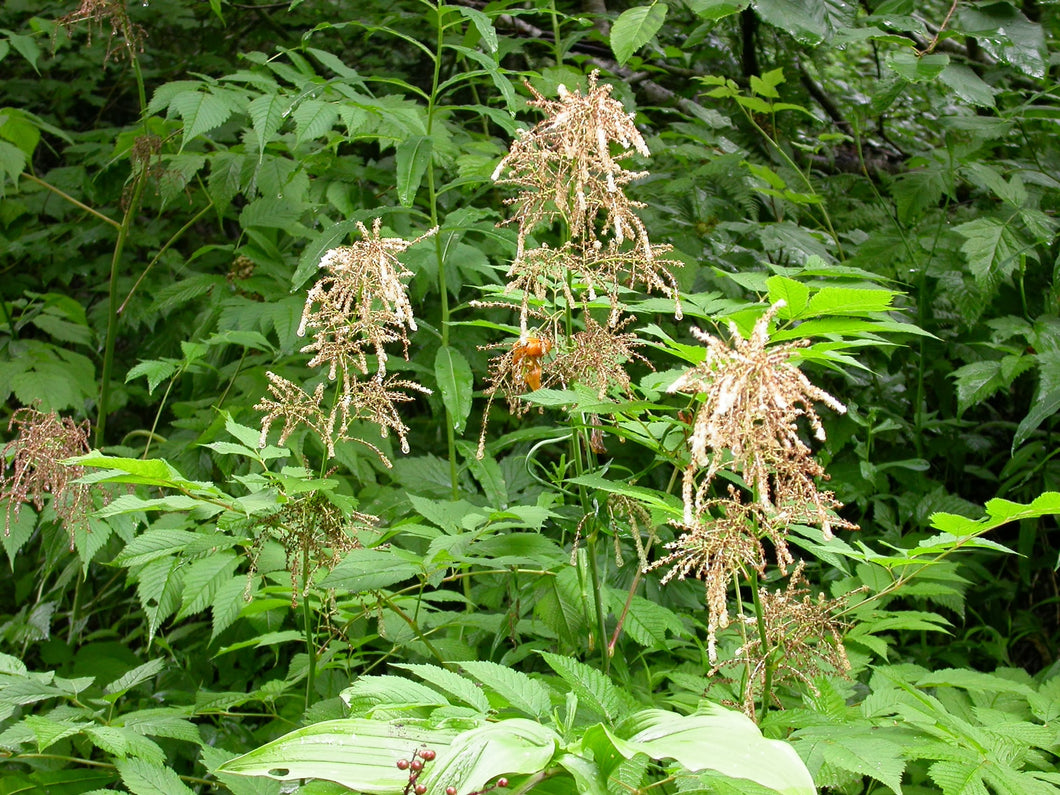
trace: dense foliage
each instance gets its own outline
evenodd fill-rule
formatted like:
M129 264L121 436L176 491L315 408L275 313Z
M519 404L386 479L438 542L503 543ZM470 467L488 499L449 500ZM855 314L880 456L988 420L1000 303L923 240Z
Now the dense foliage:
M6 402L0 490L8 571L0 582L0 792L454 793L916 793L1024 795L1060 792L1060 593L1058 582L1060 319L1058 18L1048 0L686 0L637 6L414 0L373 3L8 0L0 11L0 389Z

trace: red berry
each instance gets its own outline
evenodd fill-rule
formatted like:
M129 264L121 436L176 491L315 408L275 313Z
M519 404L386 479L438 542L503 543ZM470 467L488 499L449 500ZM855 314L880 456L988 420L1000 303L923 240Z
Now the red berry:
M424 765L423 761L419 759L413 759L410 765L411 769L418 772L422 770Z
M409 768L410 764L409 760L401 759L396 764L397 768L401 770L405 770Z
M445 795L457 795L457 788L453 786L448 786L445 791Z
M497 780L496 785L499 788L504 788L508 787L509 783L507 778L502 777Z
M429 762L436 758L436 752L431 749L425 749L420 752L420 757L424 760Z
M427 791L427 786L422 784L417 784L415 788L414 787L414 792L418 795L424 795Z

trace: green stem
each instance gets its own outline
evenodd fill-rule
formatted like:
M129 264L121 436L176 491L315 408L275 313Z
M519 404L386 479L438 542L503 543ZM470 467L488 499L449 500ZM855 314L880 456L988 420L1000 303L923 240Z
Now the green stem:
M122 302L118 310L118 314L123 313L129 301L135 293L148 273L168 249L207 212L214 206L212 200L197 213L174 234L167 241L147 265Z
M440 322L441 344L443 349L449 347L450 333L450 311L447 287L447 274L442 239L437 233L434 237L434 242L438 271L438 286L440 297ZM426 131L429 138L432 132L440 77L444 39L444 27L442 21L442 13L440 5L435 10L437 25L431 90L428 100ZM459 473L456 451L455 422L449 407L444 406L447 452L452 500L456 500L460 498ZM432 227L438 227L438 195L433 155L426 172L430 218Z
M755 120L749 111L741 105L745 116L758 133L772 146L786 165L799 175L810 195L819 196L812 183L807 176L774 138L769 135ZM831 221L828 211L822 203L819 207L821 217L836 247L840 261L845 259L841 241Z
M112 257L108 291L108 318L101 381L101 385L95 433L95 444L97 448L103 445L109 409L110 387L119 314L118 293L118 280L124 247L134 218L139 209L140 201L147 178L146 172L142 171L135 178L133 191L120 228Z
M765 666L761 708L761 713L759 717L759 722L767 714L771 700L771 691L774 666L773 651L769 647L764 615L759 592L759 584L757 572L752 568L749 574L750 585L752 589L753 603L761 646L763 665Z
M302 575L302 602L303 624L308 660L305 709L311 705L315 686L316 664L316 647L313 628L312 615L309 597L309 570L310 560L309 547L307 543L303 546Z
M559 16L557 12L555 1L551 0L549 6L549 10L551 18L553 37L554 60L557 67L563 63L563 54L561 44L561 32L559 20Z
M437 649L427 638L418 625L407 613L397 606L391 597L380 594L381 600L403 620L407 623L417 637L435 658L441 666L450 669L453 667L440 653Z
M601 581L599 570L597 550L597 531L594 526L586 541L589 560L589 567L593 590L593 597L595 608L597 642L600 648L602 667L605 674L609 672L611 658L609 645L605 642L606 634L606 628Z
M631 607L632 601L643 575L638 567L628 593L626 601L621 614L618 618L616 626L607 648L607 652L608 658L612 657L623 627L625 619Z
M68 628L67 645L72 647L74 639L77 616L79 611L81 598L82 576L77 576L75 583L75 587Z

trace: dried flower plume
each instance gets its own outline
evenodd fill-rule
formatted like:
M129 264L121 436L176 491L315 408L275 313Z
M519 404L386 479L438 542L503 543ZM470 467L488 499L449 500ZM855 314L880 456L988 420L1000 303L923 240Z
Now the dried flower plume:
M799 418L805 418L817 439L824 440L824 430L813 403L821 402L841 414L847 409L835 398L812 384L790 360L797 350L809 344L808 339L770 346L768 327L783 302L777 302L758 319L749 339L744 339L730 322L731 344L696 329L693 333L707 346L706 360L680 377L669 387L669 392L690 391L705 396L694 420L690 441L691 463L685 475L686 522L694 510L694 478L697 467L709 468L704 482L709 482L717 471L727 468L738 472L768 510L775 511L781 507L800 516L796 521L810 519L821 527L826 537L832 536L830 510L839 505L829 493L819 493L812 481L826 475L799 434ZM808 500L814 507L810 514L801 509Z
M813 404L820 402L842 414L846 408L834 397L812 384L790 359L808 340L769 346L769 325L784 302L775 303L758 319L748 340L743 338L734 324L730 323L731 343L694 329L706 348L706 360L679 377L669 388L669 392L688 391L703 396L689 436L690 461L683 478L684 519L674 525L682 534L666 546L670 553L650 567L671 566L662 582L693 576L705 582L708 611L708 656L716 663L716 632L730 624L727 605L729 582L752 571L765 574L765 539L772 546L779 569L785 573L795 562L787 543L788 529L795 524L818 525L827 539L835 527L857 529L834 513L841 505L832 492L819 490L817 481L828 477L800 435L800 422L805 421L817 439L824 440L824 428ZM731 484L725 499L710 496L720 471L732 471L740 476L753 498L748 500Z
M85 474L84 467L62 464L64 460L90 452L88 420L78 423L67 417L60 418L56 412L43 413L34 407L24 407L14 411L7 429L16 432L14 437L0 452L0 500L6 501L5 536L10 535L12 523L18 519L23 503L31 502L38 512L44 508L46 495L51 495L51 508L68 529L72 551L77 529L87 527L87 515L93 508L88 485L75 482ZM8 476L7 463L9 457L12 471Z
M814 693L818 692L813 680L824 673L846 674L851 667L843 642L844 624L837 616L845 606L847 598L827 599L822 593L813 599L803 577L803 566L801 563L791 577L785 590L770 591L762 586L758 593L762 614L762 629L758 627L756 617L746 616L748 641L737 650L733 662L748 664L751 674L747 679L743 696L743 710L753 717L758 694L765 686L767 670L771 670L772 685L791 680L801 682Z
M510 221L519 224L519 245L517 257L522 255L527 234L535 227L558 216L568 225L571 238L590 242L596 239L596 217L602 213L606 216L601 234L611 233L619 243L629 238L639 244L647 256L652 256L647 231L633 210L644 205L627 198L621 188L644 173L626 170L618 163L636 151L647 158L649 151L630 114L611 95L612 86L598 83L598 72L589 75L587 93L569 91L562 85L558 87L559 100L548 100L531 86L527 86L534 97L528 104L545 112L545 119L519 136L494 172L493 180L522 187L518 196L508 201L515 209ZM612 142L623 148L621 152L611 153Z
M513 344L496 346L502 351L490 361L487 391L488 401L479 450L481 457L489 409L496 394L504 394L513 414L527 411L519 396L540 386L586 384L603 396L613 387L628 393L631 379L624 368L634 360L647 361L634 350L640 345L634 334L623 332L621 290L642 288L649 293L656 291L674 299L676 317L681 317L678 286L670 268L680 264L664 257L673 247L651 244L646 227L635 211L644 205L625 196L624 187L645 173L628 170L620 163L635 153L647 157L650 152L631 115L611 96L612 86L598 83L598 72L591 73L585 93L558 86L559 99L548 100L530 85L531 105L547 116L530 130L521 132L494 172L494 181L519 187L518 195L507 201L514 213L506 222L518 225L516 256L509 269L504 293L518 295L518 305L483 302L482 306L508 306L519 311L519 339ZM562 221L567 238L561 246L528 248L527 241L536 227ZM611 306L605 324L591 317L588 305L605 296ZM582 308L584 331L572 333L569 320L576 306ZM599 429L594 427L591 448L600 452Z
M391 463L376 445L350 436L352 423L363 419L378 425L384 439L392 432L398 437L402 451L408 453L407 429L397 409L397 404L413 400L412 391L430 395L430 390L413 381L386 375L387 343L401 342L404 358L408 358L408 332L417 330L404 282L413 275L396 259L398 254L436 232L436 228L413 240L381 237L381 221L376 219L371 230L357 223L362 239L350 245L326 251L318 265L325 273L309 291L297 333L300 337L312 330L314 338L301 351L314 354L308 366L326 369L328 379L338 386L330 409L325 407L326 384L319 383L311 394L277 373L267 372L269 395L254 407L265 414L262 422L261 445L265 445L272 423L282 419L281 445L300 424L312 429L325 445L328 457L335 456L335 443L341 440L356 440L374 450L388 467ZM369 354L375 358L375 373L371 373Z

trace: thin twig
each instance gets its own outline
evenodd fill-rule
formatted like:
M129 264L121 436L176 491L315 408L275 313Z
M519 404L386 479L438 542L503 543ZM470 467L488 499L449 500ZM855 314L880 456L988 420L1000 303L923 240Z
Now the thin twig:
M121 229L122 225L118 222L103 214L66 193L60 189L41 179L27 172L22 172L21 177L25 178L53 192L60 197L117 229Z
M951 6L946 15L941 25L932 40L924 50L919 53L921 56L929 54L933 52L938 44L940 37L947 27L958 5L959 0L953 0Z

